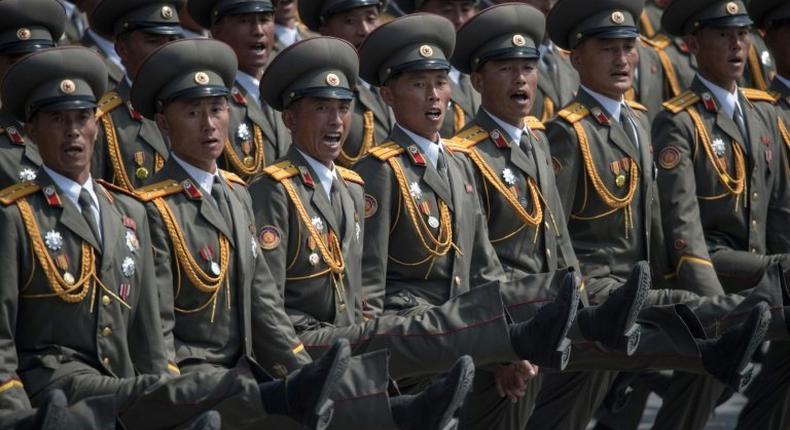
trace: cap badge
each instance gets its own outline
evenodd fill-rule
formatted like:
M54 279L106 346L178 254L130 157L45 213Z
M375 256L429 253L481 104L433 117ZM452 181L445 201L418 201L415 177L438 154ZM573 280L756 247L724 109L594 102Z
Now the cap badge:
M420 55L424 57L431 57L433 54L433 50L430 46L426 45L422 45L421 47L420 45L419 51Z
M199 85L206 85L209 83L210 79L208 75L204 72L197 72L194 76L194 81Z
M515 34L512 38L512 42L514 46L521 47L525 46L526 42L525 37L519 34Z
M75 92L76 88L76 84L71 80L70 79L66 79L60 82L60 89L63 93L67 94L71 94Z
M731 15L736 15L739 11L739 7L737 3L733 2L729 2L728 4L727 2L726 8L727 12Z
M24 28L20 28L17 32L17 38L20 40L29 40L32 36L32 35L31 31L27 28L22 27Z
M624 15L621 11L616 11L611 14L611 21L616 24L623 24L625 20L625 16Z
M330 86L337 86L340 84L340 80L338 76L336 74L332 73L328 73L326 76L326 83Z
M163 6L161 9L160 13L162 18L166 19L170 20L169 19L173 18L174 14L174 13L173 9L169 6Z

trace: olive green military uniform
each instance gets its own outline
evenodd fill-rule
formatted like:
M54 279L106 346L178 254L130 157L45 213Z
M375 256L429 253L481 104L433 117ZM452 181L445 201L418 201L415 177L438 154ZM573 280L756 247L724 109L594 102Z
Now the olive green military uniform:
M472 87L470 78L467 74L459 73L457 82L451 78L449 80L452 90L452 94L449 107L445 116L443 125L439 132L442 137L446 138L450 138L460 131L469 120L473 118L480 106L480 94Z
M378 89L358 77L356 83L353 113L349 134L343 146L342 152L335 162L339 165L350 168L367 154L374 146L385 141L395 122L389 108L378 93ZM386 2L381 2L369 0L356 0L351 2L327 0L328 1L303 1L298 3L300 17L305 25L313 31L318 32L325 21L333 15L357 8L372 6L379 7L381 13L386 7Z
M55 0L44 0L24 1L12 0L0 3L0 27L4 32L0 39L0 56L18 56L41 49L54 46L63 33L64 22L66 18L65 9ZM17 120L5 109L0 109L0 162L0 187L4 188L21 181L34 180L41 162L37 147L26 137L23 124Z
M651 39L660 33L661 27L660 19L663 12L663 5L656 3L666 3L666 0L652 1L654 0L649 0L645 2L643 11L639 18L640 23L639 27L640 33L647 38Z
M632 90L626 94L626 98L637 102L646 108L646 114L650 124L662 108L662 103L666 98L663 71L658 53L650 44L647 40L643 40L640 36L636 42L637 50L639 54L639 61L635 72Z
M155 172L161 169L168 157L169 149L155 123L150 119L144 118L132 105L130 98L130 77L125 75L115 89L104 95L100 101L97 112L101 127L92 165L92 173L130 191L148 184ZM90 15L91 27L100 34L117 36L122 33L130 31L140 31L156 35L180 35L183 31L180 26L175 3L155 0L140 0L133 2L114 0L103 0Z
M542 121L547 121L555 116L557 111L562 107L570 103L574 96L579 83L578 73L570 63L567 52L560 49L548 40L543 42L543 53L538 64L539 76L537 89L531 114Z
M113 46L114 42L100 35L89 27L85 32L79 42L79 44L95 51L101 55L103 59L108 72L108 88L112 90L116 88L123 81L126 74L125 68L118 64L110 58L108 54L104 51L103 46Z

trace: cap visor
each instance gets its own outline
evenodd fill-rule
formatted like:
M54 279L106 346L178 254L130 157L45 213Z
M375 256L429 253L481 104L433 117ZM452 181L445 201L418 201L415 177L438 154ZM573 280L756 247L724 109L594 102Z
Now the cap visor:
M745 27L753 25L753 21L751 19L748 15L736 15L738 16L733 16L707 20L701 22L701 26L705 27L720 28L734 28Z

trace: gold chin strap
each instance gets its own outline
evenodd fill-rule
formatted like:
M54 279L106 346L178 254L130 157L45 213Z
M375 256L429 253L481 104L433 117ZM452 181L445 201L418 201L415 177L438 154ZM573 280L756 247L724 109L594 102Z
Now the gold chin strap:
M219 295L224 283L226 292L227 309L231 306L230 288L227 277L229 262L230 247L228 239L222 234L218 234L220 275L214 276L205 273L189 251L184 236L177 223L174 215L164 199L158 197L152 201L161 215L176 255L177 273L185 272L189 281L201 292L210 295L209 301L193 309L184 309L176 307L176 311L184 313L193 313L203 310L210 304L212 305L210 320L213 324Z
M69 284L60 273L48 252L40 234L40 230L30 205L24 200L18 200L17 204L28 235L31 240L33 251L53 292L46 294L20 294L25 298L48 298L57 297L65 302L74 304L82 302L89 293L93 291L90 307L92 313L94 308L97 284L107 294L113 297L126 308L131 309L129 305L101 282L96 273L96 262L94 249L83 240L81 247L81 264L79 278Z
M635 196L639 181L639 169L637 163L631 158L631 163L630 181L628 191L625 196L620 198L615 196L606 186L600 177L594 163L586 133L581 122L575 122L573 126L578 138L586 173L594 189L605 205L611 207L614 211L623 209L625 216L625 234L627 239L630 231L634 228L633 221L633 216L631 204Z
M306 227L309 235L312 240L317 246L321 255L322 259L329 267L328 271L332 274L333 286L339 302L341 310L345 309L345 295L344 282L345 264L341 245L336 234L331 229L326 239L321 235L313 224L311 219L305 207L302 203L290 179L285 179L280 182L282 184L295 208L299 217Z
M261 172L265 166L264 148L265 144L261 128L257 125L253 124L253 133L254 155L251 163L247 164L243 160L239 158L229 139L225 141L223 153L230 166L232 171L237 172L245 180L249 179Z
M688 107L686 110L689 114L696 128L703 147L713 167L716 172L720 182L726 189L726 193L718 196L698 196L703 200L715 200L730 195L734 196L737 208L740 200L746 191L745 170L745 162L743 150L739 144L732 143L735 167L735 177L730 176L729 172L717 162L718 158L713 150L710 137L698 112L692 107ZM744 205L747 204L746 198L743 199Z
M374 113L368 110L363 113L363 137L361 146L356 155L350 155L342 148L337 160L338 164L351 168L355 164L363 157L368 154L370 150L374 145L374 134L375 130L374 119Z
M462 107L458 103L453 102L452 104L454 116L453 129L453 133L454 135L460 132L463 128L465 124L465 115Z

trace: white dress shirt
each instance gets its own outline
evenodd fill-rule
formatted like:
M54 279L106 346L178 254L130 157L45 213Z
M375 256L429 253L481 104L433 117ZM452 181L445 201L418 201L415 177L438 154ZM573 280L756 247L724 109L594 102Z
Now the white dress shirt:
M518 145L523 134L526 133L530 134L530 130L525 124L523 128L519 128L508 123L494 115L485 109L481 107L485 113L489 115L499 127L503 131L510 137L512 141Z
M333 179L337 178L334 163L332 163L331 169L319 161L308 155L297 148L296 149L305 159L316 174L318 181L321 185L330 201L331 203L331 194Z
M260 92L259 88L260 84L260 81L252 76L241 71L238 71L236 75L236 81L247 93L247 99L253 99L259 108L261 106L260 97Z
M443 145L441 141L437 142L431 141L410 131L404 127L396 123L395 127L398 127L406 133L418 146L427 157L432 166L436 168L437 166L439 154L443 149Z
M580 85L580 87L593 97L604 109L615 122L620 122L620 116L622 103L624 102L624 98L617 100L611 98L594 91L583 85Z
M721 87L716 85L702 77L701 75L697 74L697 76L704 85L709 89L716 99L720 107L729 118L732 118L735 111L735 107L740 105L738 98L738 87L736 86L735 92L732 93ZM745 113L741 108L741 112L745 114Z
M219 177L219 168L213 173L200 169L181 159L173 152L171 152L171 157L175 159L175 160L198 185L205 195L211 196L212 187L216 177Z
M52 170L43 164L42 167L52 180L63 195L76 206L76 207L81 214L83 212L79 203L79 195L83 188L87 190L91 198L91 209L98 225L96 226L100 237L102 233L101 224L101 216L99 202L93 184L92 178L90 175L84 184L80 184ZM101 241L101 237L96 238Z

